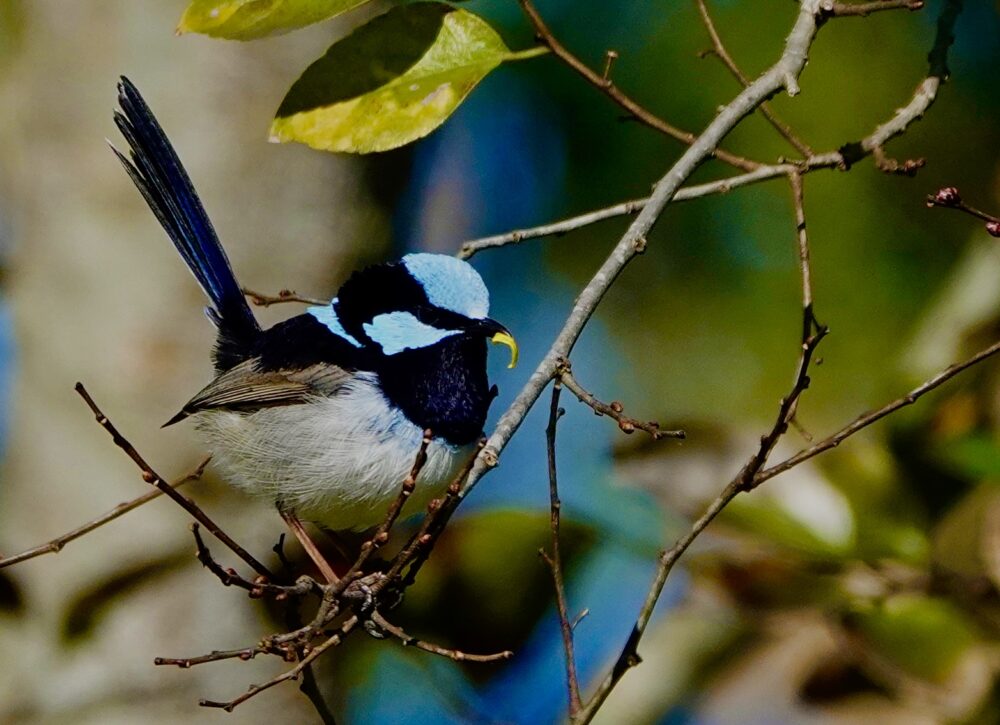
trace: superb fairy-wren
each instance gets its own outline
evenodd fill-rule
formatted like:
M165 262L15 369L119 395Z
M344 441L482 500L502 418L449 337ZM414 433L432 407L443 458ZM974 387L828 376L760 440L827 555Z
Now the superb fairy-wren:
M415 512L446 487L473 454L496 389L486 378L487 339L510 346L512 367L519 351L508 329L488 318L489 296L483 280L469 263L444 255L420 253L358 271L343 284L334 300L264 330L257 323L215 232L182 164L136 87L124 76L118 85L120 109L114 119L130 148L130 156L114 151L210 300L207 314L219 331L213 357L217 376L185 405L168 425L192 416L229 480L240 489L273 501L280 509L334 530L363 529L379 524L394 501L420 447L425 429L434 434L407 509Z

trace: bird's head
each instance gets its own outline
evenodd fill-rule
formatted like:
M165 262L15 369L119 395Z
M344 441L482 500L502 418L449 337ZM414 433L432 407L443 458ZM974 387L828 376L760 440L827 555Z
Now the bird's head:
M399 262L376 265L357 272L347 280L329 306L309 308L309 312L331 330L353 345L386 356L429 347L454 336L477 337L508 346L511 353L509 367L515 367L518 357L518 346L512 335L504 326L489 318L489 293L479 273L467 262L443 254L415 253L404 256Z

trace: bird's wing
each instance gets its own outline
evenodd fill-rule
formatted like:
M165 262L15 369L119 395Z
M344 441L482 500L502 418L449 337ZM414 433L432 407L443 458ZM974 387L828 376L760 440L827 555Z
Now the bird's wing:
M165 426L172 425L195 413L211 409L226 409L250 412L261 408L307 402L310 398L334 396L354 374L350 371L329 363L317 363L301 369L287 370L260 370L259 359L255 358L241 363L222 373L191 399Z

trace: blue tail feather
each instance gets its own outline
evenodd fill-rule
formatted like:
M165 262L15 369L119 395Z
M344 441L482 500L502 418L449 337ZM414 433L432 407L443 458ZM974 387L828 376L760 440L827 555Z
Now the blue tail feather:
M130 147L130 158L111 147L195 277L211 301L209 315L220 332L215 354L216 367L226 370L249 356L262 331L248 305L214 229L182 164L158 123L136 88L127 78L122 77L118 86L118 99L121 110L115 112L115 122Z

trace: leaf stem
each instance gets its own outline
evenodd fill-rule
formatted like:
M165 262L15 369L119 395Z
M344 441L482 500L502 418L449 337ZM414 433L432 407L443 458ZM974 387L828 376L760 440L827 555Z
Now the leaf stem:
M551 49L547 46L543 45L539 45L534 47L518 51L512 51L506 55L505 60L510 61L526 60L551 53Z

